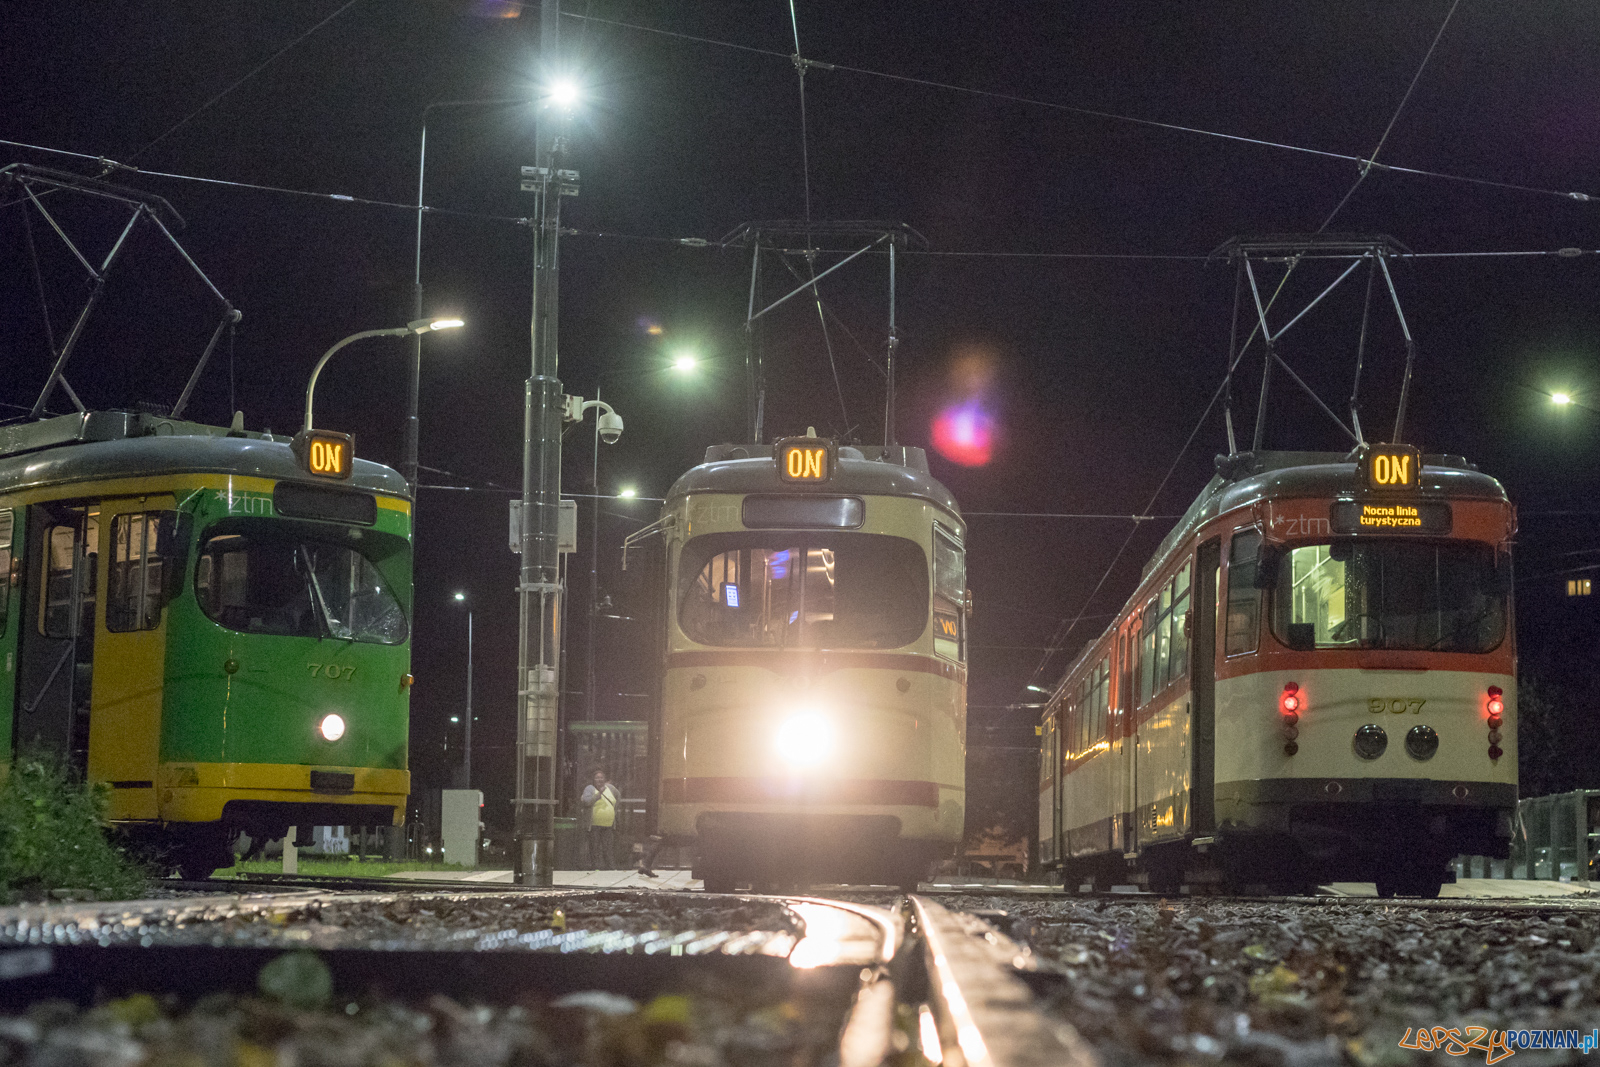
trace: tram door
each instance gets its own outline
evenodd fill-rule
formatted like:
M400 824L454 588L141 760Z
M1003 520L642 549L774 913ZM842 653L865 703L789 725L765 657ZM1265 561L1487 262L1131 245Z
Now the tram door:
M49 502L27 508L26 533L21 572L24 591L22 617L18 619L18 676L13 743L17 752L38 751L53 755L82 774L87 770L100 534L99 505Z
M166 604L179 581L182 556L178 518L171 495L105 500L100 506L102 602L95 618L95 666L93 675L87 769L90 780L108 782L112 788L109 816L114 819L154 819L158 817L156 777L159 754L166 646Z
M17 649L20 609L20 560L18 553L22 543L22 530L18 522L19 510L0 507L0 741L4 747L0 751L0 763L6 762L10 754L15 722Z
M1112 744L1111 784L1112 798L1112 850L1128 854L1135 852L1137 847L1133 823L1137 811L1135 779L1137 750L1136 717L1137 704L1134 686L1136 668L1133 655L1139 644L1138 633L1129 627L1120 637L1119 676L1120 682L1117 688L1117 739Z
M1215 740L1215 667L1217 658L1216 625L1221 546L1220 540L1211 540L1199 546L1195 579L1194 630L1191 642L1192 670L1191 818L1191 828L1194 836L1209 836L1214 832Z

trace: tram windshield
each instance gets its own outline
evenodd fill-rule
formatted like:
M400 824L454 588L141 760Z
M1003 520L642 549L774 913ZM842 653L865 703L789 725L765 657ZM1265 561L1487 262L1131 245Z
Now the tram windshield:
M221 625L242 632L290 636L323 637L389 645L404 643L409 632L404 611L373 563L353 547L259 530L214 535L204 541L195 575L196 596L206 614Z
M1506 599L1496 577L1492 547L1481 543L1374 540L1345 540L1298 547L1283 553L1278 568L1273 624L1275 634L1292 649L1347 648L1480 652L1492 650L1503 641L1506 627Z
M679 622L687 636L700 643L725 647L840 648L898 648L917 640L929 624L928 563L922 547L907 539L875 534L741 533L709 535L689 541L680 558Z

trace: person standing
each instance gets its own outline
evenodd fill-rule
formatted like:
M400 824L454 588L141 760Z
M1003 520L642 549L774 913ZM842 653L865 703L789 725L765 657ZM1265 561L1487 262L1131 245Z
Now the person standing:
M587 835L590 869L612 870L614 851L614 832L619 796L614 786L610 784L604 771L597 768L593 775L592 784L586 786L579 802L588 811L589 823Z

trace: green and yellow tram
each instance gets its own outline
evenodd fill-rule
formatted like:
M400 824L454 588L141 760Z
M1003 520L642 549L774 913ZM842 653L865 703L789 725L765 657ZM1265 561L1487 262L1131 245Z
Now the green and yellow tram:
M411 507L404 479L384 465L342 457L332 480L312 474L284 438L124 412L91 412L0 428L0 573L10 577L0 588L0 721L10 728L9 754L46 753L110 791L110 819L130 836L159 844L188 878L231 864L231 843L242 829L256 839L280 837L292 826L399 824L408 794L409 621L411 606Z

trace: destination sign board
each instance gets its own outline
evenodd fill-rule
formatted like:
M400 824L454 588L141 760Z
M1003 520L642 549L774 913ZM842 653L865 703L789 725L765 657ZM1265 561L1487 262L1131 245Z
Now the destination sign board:
M784 439L776 443L775 454L780 479L787 482L808 483L824 483L831 480L835 465L835 449L832 441L813 437Z
M313 429L308 431L302 431L291 440L291 448L300 466L313 476L331 480L347 480L352 476L354 459L353 436L329 431Z
M1443 535L1450 533L1453 523L1451 507L1447 502L1427 501L1404 503L1386 499L1343 501L1333 503L1330 514L1330 525L1333 533L1387 533Z

